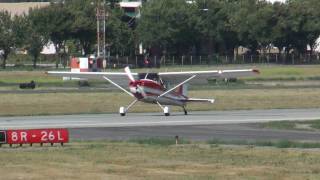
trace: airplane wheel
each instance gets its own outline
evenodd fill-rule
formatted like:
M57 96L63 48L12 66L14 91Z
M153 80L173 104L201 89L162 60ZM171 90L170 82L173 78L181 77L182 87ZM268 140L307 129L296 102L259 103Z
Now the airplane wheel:
M125 108L124 107L120 107L119 112L119 113L121 116L125 116L126 115Z
M169 107L165 106L164 108L164 112L165 116L170 116L170 111Z

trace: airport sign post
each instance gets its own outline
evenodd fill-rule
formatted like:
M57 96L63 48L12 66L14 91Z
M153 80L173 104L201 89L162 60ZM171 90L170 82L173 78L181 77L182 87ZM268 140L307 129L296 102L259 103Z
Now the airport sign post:
M7 140L6 142L6 131L0 131L0 146L2 144L6 144Z
M47 143L51 143L52 146L55 143L61 143L62 146L64 142L66 144L69 140L69 134L67 129L29 129L27 130L7 130L6 133L7 141L6 143L10 145L15 144L21 144L19 145L25 144L29 144L31 145L36 143L40 143L41 145Z

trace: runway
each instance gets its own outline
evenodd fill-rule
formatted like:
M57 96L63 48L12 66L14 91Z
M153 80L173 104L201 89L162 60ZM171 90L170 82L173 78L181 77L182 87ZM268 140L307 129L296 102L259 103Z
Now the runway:
M0 117L0 129L41 128L70 128L71 139L84 139L88 140L95 139L113 139L117 140L137 138L158 137L173 137L176 135L194 140L204 140L217 138L222 139L287 139L310 140L316 140L320 139L320 133L314 132L292 131L286 131L262 129L255 125L257 123L272 121L305 120L315 120L320 119L320 109L282 109L278 110L256 110L234 111L220 111L198 112L191 112L187 117L180 112L172 112L172 116L166 117L159 113L128 113L126 117L121 117L117 114L77 115L55 116L42 116L10 117Z

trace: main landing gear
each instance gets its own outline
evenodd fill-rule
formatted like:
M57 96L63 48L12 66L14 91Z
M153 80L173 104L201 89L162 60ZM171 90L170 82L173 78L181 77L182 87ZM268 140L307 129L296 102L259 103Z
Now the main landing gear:
M119 112L119 113L121 116L125 116L128 111L138 100L134 100L129 106L125 107L120 107ZM166 106L162 106L159 102L156 102L163 111L164 115L166 116L170 116L170 107ZM185 106L182 106L185 115L188 115L188 113Z
M133 101L127 108L123 107L120 107L119 112L119 113L121 116L125 116L127 111L138 101L137 99Z
M163 111L165 116L170 116L170 108L168 106L164 106L164 108L158 101L156 102Z
M166 105L163 109L165 117L166 116L170 116L170 108L167 106Z
M188 113L185 106L183 106L184 114L187 115L188 115Z

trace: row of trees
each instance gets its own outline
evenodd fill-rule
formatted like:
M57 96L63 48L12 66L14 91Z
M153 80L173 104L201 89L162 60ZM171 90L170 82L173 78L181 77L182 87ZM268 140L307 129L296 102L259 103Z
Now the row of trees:
M316 47L316 41L320 34L320 4L320 0L290 0L285 3L272 3L261 0L230 0L226 1L216 0L207 1L203 0L197 0L190 4L182 0L163 0L161 1L151 0L143 6L141 19L139 23L137 31L141 40L146 44L159 47L166 50L170 53L184 54L192 52L192 49L196 49L196 53L204 53L211 54L215 53L224 54L232 54L235 48L241 46L249 48L253 53L257 50L268 50L272 45L281 49L285 49L288 54L290 50L294 50L298 53L304 53L309 44L312 50Z
M9 54L16 48L21 48L26 49L33 58L34 67L36 67L36 63L42 49L47 43L53 43L56 49L57 56L62 57L67 51L71 54L85 54L85 55L93 53L96 45L96 5L95 1L79 0L69 0L67 1L55 2L44 8L40 8L30 9L28 13L22 16L16 16L12 17L11 14L5 11L0 12L0 50L2 50L3 62L1 67L5 68L6 60ZM112 9L111 17L108 20L107 29L108 27L108 36L112 42L113 47L120 49L118 47L132 49L133 46L128 39L132 38L131 31L125 22L121 21L121 17L123 17L123 12L119 9Z
M230 0L226 1L216 0L196 0L192 1L180 0L154 0L144 1L141 11L141 18L136 20L136 26L129 26L124 17L124 12L115 5L118 0L106 0L107 9L109 13L106 30L108 49L112 55L134 55L138 46L142 41L144 48L155 49L152 55L169 54L173 55L226 54L233 54L236 47L243 46L249 48L253 54L258 50L267 51L272 45L284 50L288 53L294 51L298 53L305 53L308 44L313 51L320 33L320 0L290 0L286 3L272 3L262 0ZM4 53L3 67L5 67L7 55L15 48L25 48L33 57L35 66L42 47L51 41L54 45L60 57L67 52L72 54L82 52L86 55L94 52L96 48L96 0L75 0L61 1L55 0L50 6L39 9L31 9L27 15L13 17L7 12L0 12L0 48Z

